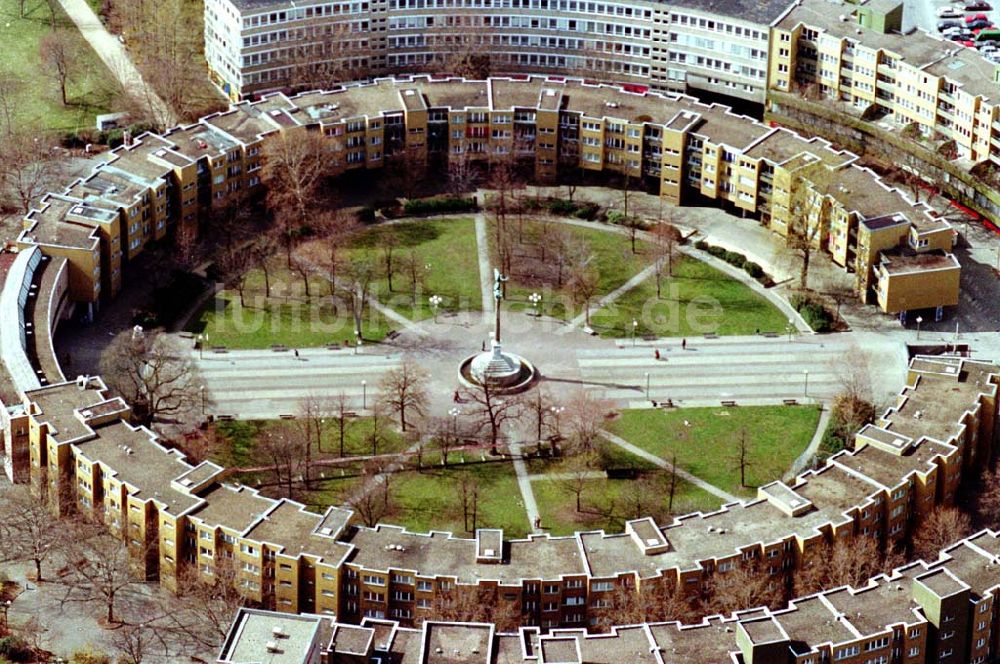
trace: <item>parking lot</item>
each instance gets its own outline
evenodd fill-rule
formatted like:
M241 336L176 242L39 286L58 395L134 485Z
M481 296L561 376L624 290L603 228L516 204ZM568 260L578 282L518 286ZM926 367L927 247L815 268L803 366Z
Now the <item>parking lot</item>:
M986 0L991 8L965 11L966 4L974 0L955 1L943 0L904 0L904 31L914 28L922 29L933 35L948 39L949 35L942 34L937 25L942 21L955 21L964 26L967 18L982 14L990 24L1000 26L1000 0ZM994 47L987 42L977 43L972 32L963 30L961 37L968 37L960 40L956 37L955 44L962 43L981 49L990 59L1000 60L1000 47L993 55ZM945 8L953 8L959 16L941 17L938 13Z

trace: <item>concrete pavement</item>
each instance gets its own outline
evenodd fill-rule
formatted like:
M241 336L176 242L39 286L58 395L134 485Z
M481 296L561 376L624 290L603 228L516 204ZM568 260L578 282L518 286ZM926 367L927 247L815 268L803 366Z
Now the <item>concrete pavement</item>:
M278 353L269 350L233 351L218 354L206 351L203 358L199 352L192 350L192 356L198 367L212 402L207 405L207 412L244 419L274 418L286 414L295 414L300 401L308 396L332 397L343 393L349 397L356 411L361 411L376 400L379 379L384 372L398 366L401 358L396 353L385 354L383 349L367 345L356 355L353 349L328 350L323 348L300 349L298 358L290 351Z

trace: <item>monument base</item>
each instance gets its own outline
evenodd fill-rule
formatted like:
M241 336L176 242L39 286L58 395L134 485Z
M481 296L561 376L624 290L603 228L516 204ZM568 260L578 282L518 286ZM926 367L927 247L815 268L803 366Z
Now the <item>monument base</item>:
M516 354L503 352L500 342L493 340L491 344L491 350L471 356L462 362L459 369L459 377L463 384L469 387L481 387L487 384L490 389L498 393L510 394L522 392L530 388L538 377L538 373L534 366L524 358Z

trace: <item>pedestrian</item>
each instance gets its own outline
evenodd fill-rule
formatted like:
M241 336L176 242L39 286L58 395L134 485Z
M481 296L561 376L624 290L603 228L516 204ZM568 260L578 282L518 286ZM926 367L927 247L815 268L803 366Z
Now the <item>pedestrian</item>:
M755 334L759 335L760 334L760 330L758 326L755 331Z
M661 358L660 352L659 349L654 349L654 356L656 360L660 360Z
M486 343L484 339L481 343L481 351L484 352L486 351Z
M685 338L683 339L682 340L682 350L686 350L686 338Z
M294 357L297 359L299 359L300 355L299 356L299 351L298 349L294 349Z
M460 399L458 390L455 390L453 394L453 402L458 403Z
M540 516L536 516L534 520L534 528L537 530L541 529L541 523Z

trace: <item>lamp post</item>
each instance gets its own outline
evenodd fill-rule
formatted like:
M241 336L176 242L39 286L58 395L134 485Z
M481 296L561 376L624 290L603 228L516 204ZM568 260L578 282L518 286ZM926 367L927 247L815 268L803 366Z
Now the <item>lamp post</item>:
M551 406L549 411L553 414L555 422L555 435L557 439L561 438L560 425L560 417L561 413L566 409L562 406Z
M537 318L540 314L538 308L541 301L542 297L538 292L534 292L529 295L528 299L531 304L533 311L533 316Z
M636 335L638 326L638 322L635 318L632 321L632 344L634 348L636 345Z
M208 333L198 334L200 360L203 359L204 348L208 341L209 337Z
M808 390L809 370L807 369L805 370L804 371L804 396L808 397Z
M459 408L453 407L447 412L452 418L453 426L453 430L452 435L457 441L457 418L462 412Z
M920 338L920 326L923 321L923 320L921 316L917 316L915 320L917 325L916 329L917 333L916 337L918 341Z
M650 389L650 372L645 372L646 387L645 394L646 398L649 399Z
M366 389L367 383L366 379L361 381L363 401L362 410L366 410Z
M433 295L429 298L429 302L432 309L433 318L433 322L437 323L437 314L438 308L442 302L442 297L438 295Z
M199 388L200 397L201 405L201 412L202 418L204 418L206 409L205 392L205 385L200 385Z
M794 321L790 318L787 323L786 330L788 334L789 343L792 339L792 333L794 329Z
M5 600L3 603L3 623L5 628L9 627L8 626L8 612L11 605L11 600Z

